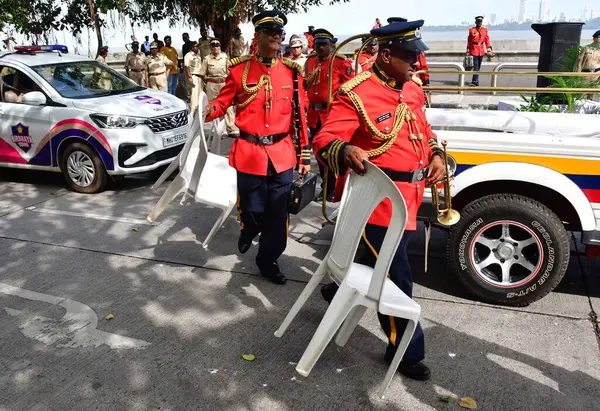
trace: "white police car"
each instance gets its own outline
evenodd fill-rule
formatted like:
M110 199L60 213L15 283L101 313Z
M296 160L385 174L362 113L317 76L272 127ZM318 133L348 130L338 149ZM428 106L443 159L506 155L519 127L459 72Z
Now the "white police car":
M171 162L182 148L187 136L190 119L186 104L176 97L166 93L140 87L123 75L103 64L85 57L68 54L66 46L26 46L15 48L16 52L0 53L0 167L22 168L63 172L68 184L73 190L84 193L99 192L105 187L109 177L149 171Z

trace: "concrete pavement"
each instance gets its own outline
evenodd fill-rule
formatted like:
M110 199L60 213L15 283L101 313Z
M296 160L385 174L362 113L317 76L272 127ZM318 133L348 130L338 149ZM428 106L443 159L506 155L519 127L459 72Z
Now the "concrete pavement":
M531 306L520 309L483 305L465 294L444 264L444 232L434 232L429 273L423 273L422 235L411 243L411 258L415 279L415 299L422 305L428 363L434 373L431 381L423 383L395 377L384 401L375 395L387 367L381 360L386 344L374 313L367 314L345 348L329 345L308 379L296 374L294 368L327 306L317 294L313 297L281 340L272 335L327 250L324 240L330 239L332 228L321 229L320 208L314 204L292 219L289 245L281 264L291 281L281 288L261 279L253 265L254 248L244 256L236 254L237 224L233 214L205 251L199 246L219 212L200 205L172 203L154 226L141 223L160 195L149 188L158 175L129 178L101 194L88 196L65 191L61 175L0 170L0 342L0 410L246 410L371 409L404 410L461 409L454 403L447 405L438 401L441 395L473 396L482 410L596 410L600 384L600 349L588 317L590 305L600 312L600 262L582 258L583 275L577 258L572 258L571 267L557 290ZM114 348L109 344L68 347L81 329L92 334L93 330L146 343L130 348ZM93 328L66 315L75 312L55 302L67 299L92 309L98 322ZM243 361L241 354L256 354L254 362ZM30 292L6 293L16 288Z

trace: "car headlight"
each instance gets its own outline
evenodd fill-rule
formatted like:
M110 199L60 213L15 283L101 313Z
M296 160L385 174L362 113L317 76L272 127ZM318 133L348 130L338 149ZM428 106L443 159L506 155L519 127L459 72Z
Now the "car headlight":
M102 128L133 128L141 124L145 123L146 119L137 117L133 117L117 115L92 114L90 116L97 125Z

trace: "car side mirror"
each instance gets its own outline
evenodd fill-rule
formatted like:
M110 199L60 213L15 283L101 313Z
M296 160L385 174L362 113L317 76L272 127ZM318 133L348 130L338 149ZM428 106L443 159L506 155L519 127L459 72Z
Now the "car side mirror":
M34 106L38 106L45 105L47 101L45 95L41 92L37 91L34 91L26 93L23 96L22 103L25 104Z

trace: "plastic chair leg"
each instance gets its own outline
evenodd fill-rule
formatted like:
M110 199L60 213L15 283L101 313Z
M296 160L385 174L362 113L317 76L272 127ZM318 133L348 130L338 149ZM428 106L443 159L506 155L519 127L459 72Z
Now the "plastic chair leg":
M202 242L202 247L206 249L209 243L224 223L228 216L229 216L235 205L235 203L230 205L225 209L223 211L217 220L203 243Z
M167 168L161 175L151 188L153 191L157 190L159 186L163 184L170 175L171 175L179 168L180 154L178 154L176 158L171 162Z
M397 369L403 357L407 347L410 342L416 328L417 322L413 320L409 320L404 333L401 340L393 359L377 395L382 399L384 398L384 394L388 387L393 377L397 373Z
M357 296L357 292L343 281L311 340L297 366L296 371L302 376L307 377L326 347L342 324L345 319L354 306L354 302Z
M282 337L285 332L302 307L318 286L326 274L326 263L322 262L298 298L293 305L280 326L275 332L274 335L279 338Z
M336 337L335 341L338 346L343 347L345 346L348 340L351 335L366 311L367 307L359 305L355 306L344 322L339 331Z
M187 189L187 181L183 178L181 176L177 176L172 182L147 217L147 220L151 223L155 221L173 199L178 195Z

